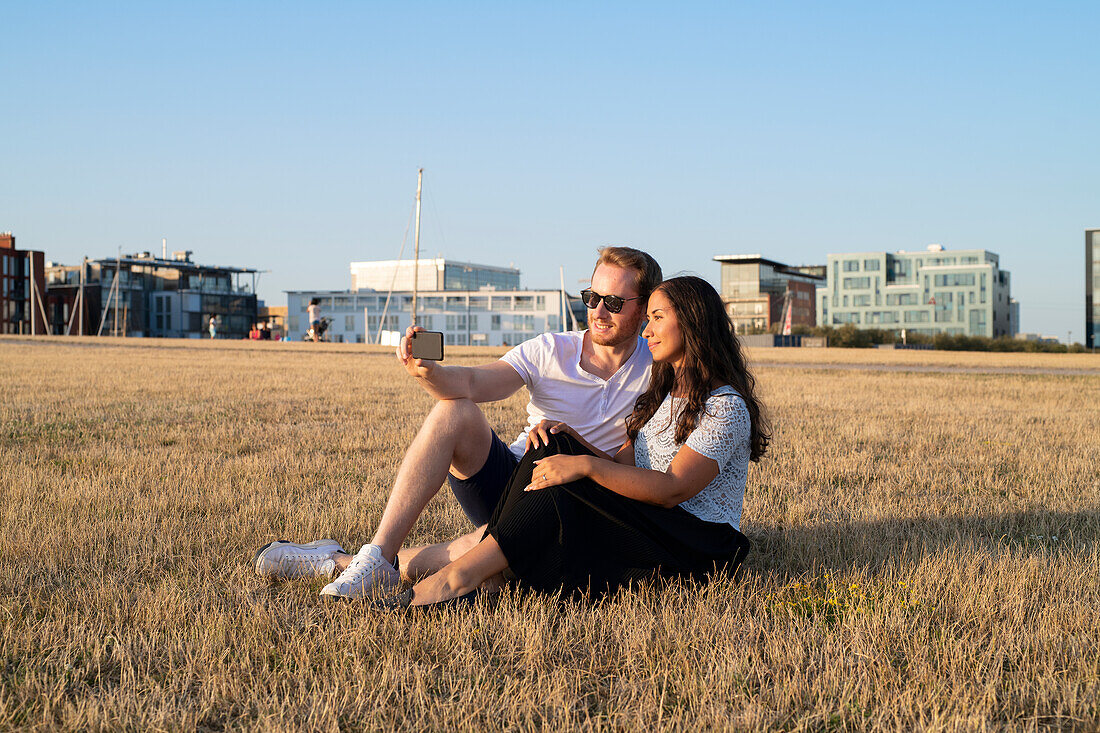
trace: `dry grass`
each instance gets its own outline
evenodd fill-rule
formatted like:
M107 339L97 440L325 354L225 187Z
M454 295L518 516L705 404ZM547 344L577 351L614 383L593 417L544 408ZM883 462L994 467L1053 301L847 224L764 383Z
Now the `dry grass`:
M751 472L743 528L757 546L738 581L645 587L591 606L508 591L497 607L408 619L320 600L319 582L266 585L250 568L253 550L270 539L334 537L350 547L365 540L376 522L402 451L431 402L403 378L383 350L331 345L0 339L0 729L470 729L497 728L886 730L1100 729L1100 375L915 373L765 367L758 371L777 429L770 456ZM442 495L429 508L411 540L434 541L466 530L454 500ZM831 359L845 363L899 358L877 352L760 351L756 362ZM1096 368L1089 355L995 355L998 364L1028 368ZM509 437L523 423L522 396L488 408L489 420ZM903 363L964 364L972 355L909 354ZM464 351L456 362L483 360L489 352Z

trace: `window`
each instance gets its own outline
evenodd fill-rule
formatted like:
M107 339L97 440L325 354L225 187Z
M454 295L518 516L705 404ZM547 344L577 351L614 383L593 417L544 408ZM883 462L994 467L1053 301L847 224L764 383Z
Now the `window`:
M855 272L859 271L859 260L844 260L843 265L843 272Z
M849 277L843 279L843 289L869 289L871 286L871 281L870 277Z
M531 296L516 296L515 303L515 310L534 310L534 298Z
M935 274L934 283L936 287L953 287L968 286L972 287L975 283L975 275L972 273L956 273L952 274Z
M917 293L901 293L899 294L887 294L886 299L886 305L918 305Z
M913 275L912 261L904 259L896 259L891 262L892 273L888 273L888 281L891 277L894 279L907 279Z
M969 314L969 325L970 335L978 336L982 336L986 335L986 311L983 309L972 309Z
M373 335L379 330L381 317L380 315L367 315L367 331ZM398 315L387 315L384 324L382 324L382 330L386 330L393 331L398 330Z
M491 330L499 331L501 327L501 316L498 314L491 314Z
M857 313L834 313L832 319L834 325L851 323L852 324L860 324L860 315Z
M345 315L345 322L344 331L355 331L355 315Z
M907 310L904 314L904 321L907 323L918 323L929 322L929 312L925 310Z
M880 260L876 259L865 259L863 265L863 269L866 271L878 271L880 268Z
M869 295L857 295L852 297L852 304L854 307L869 306L871 305Z

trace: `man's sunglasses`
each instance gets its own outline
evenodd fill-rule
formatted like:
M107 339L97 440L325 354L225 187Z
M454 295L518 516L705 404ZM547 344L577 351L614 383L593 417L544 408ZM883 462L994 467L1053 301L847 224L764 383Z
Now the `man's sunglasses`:
M619 313L627 301L638 299L642 296L637 296L629 298L624 298L614 295L601 295L589 289L581 290L580 296L582 301L588 309L596 309L602 300L608 311L612 313Z

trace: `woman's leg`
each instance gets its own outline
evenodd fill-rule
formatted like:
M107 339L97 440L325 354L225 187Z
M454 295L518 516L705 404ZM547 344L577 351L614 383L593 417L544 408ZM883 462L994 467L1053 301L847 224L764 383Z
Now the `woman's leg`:
M470 550L480 541L485 531L485 524L473 531L454 539L429 545L401 548L398 553L398 562L394 564L400 571L403 578L416 582L438 571ZM354 554L337 553L333 556L337 572L342 572L351 564Z
M488 536L465 554L436 573L414 585L414 596L411 605L415 606L438 602L463 595L476 589L486 581L503 572L508 566L508 562L493 536Z

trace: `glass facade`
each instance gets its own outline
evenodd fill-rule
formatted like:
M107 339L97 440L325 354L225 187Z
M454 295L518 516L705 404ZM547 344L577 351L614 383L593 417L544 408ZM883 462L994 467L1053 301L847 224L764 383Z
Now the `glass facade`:
M745 298L754 298L760 296L761 267L760 263L722 263L721 268L722 298L726 299Z
M519 271L510 271L490 269L473 265L463 265L451 263L446 263L444 267L443 284L443 290L477 290L483 287L490 286L500 290L515 290L519 288Z

